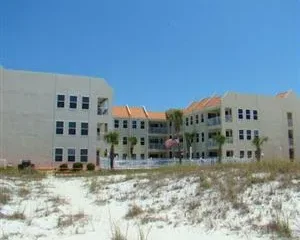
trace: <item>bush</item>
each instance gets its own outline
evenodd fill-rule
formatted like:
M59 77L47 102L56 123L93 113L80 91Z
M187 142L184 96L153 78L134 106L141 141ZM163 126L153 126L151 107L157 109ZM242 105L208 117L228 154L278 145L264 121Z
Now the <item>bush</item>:
M83 164L80 162L75 162L73 165L73 170L75 171L79 171L83 169Z
M87 170L90 171L94 171L95 169L95 164L93 163L88 163L86 166Z
M67 171L68 169L68 164L66 163L64 163L59 166L60 171Z

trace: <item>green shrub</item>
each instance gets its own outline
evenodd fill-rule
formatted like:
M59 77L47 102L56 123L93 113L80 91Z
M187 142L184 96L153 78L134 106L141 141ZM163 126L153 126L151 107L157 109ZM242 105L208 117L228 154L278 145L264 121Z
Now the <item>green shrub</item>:
M67 171L68 169L68 164L66 163L64 163L59 166L60 171Z
M90 171L94 171L95 169L95 164L93 163L88 163L86 166L87 170Z
M80 162L77 162L73 163L73 170L75 171L79 171L83 169L83 164Z

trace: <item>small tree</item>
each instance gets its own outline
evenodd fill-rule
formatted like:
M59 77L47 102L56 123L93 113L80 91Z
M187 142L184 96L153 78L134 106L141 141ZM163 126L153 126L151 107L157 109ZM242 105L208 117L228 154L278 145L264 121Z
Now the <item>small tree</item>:
M108 133L104 136L105 140L108 144L111 144L110 153L110 166L112 170L114 167L114 156L115 158L114 146L118 144L119 140L119 134L116 132L110 132Z
M168 109L170 110L166 111L166 119L172 123L174 127L176 137L179 139L180 138L179 134L180 135L181 126L183 121L183 113L181 109ZM181 165L182 161L181 150L180 144L178 144L178 148L179 162Z
M255 155L257 162L260 162L261 158L262 148L263 143L268 141L268 137L262 137L260 138L259 136L255 136L252 142L252 143L255 147L256 148Z
M189 155L189 150L192 145L192 142L196 134L195 132L189 133L190 132L185 132L184 134L186 142L187 150L187 159Z
M128 138L128 140L130 144L130 156L132 159L134 147L137 143L137 138L134 136L132 136Z
M222 162L223 152L223 145L225 144L226 138L225 136L219 133L219 135L218 133L215 137L214 135L214 139L218 145L218 163L221 163Z

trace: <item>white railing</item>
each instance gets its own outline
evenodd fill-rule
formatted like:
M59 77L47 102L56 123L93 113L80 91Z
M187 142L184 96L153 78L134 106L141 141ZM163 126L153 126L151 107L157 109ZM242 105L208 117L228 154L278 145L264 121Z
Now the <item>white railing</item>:
M217 144L216 140L215 140L211 138L209 139L208 140L206 144L207 144L207 147L216 147L217 145Z
M207 119L207 125L210 126L220 125L221 123L221 118L219 117L213 117L215 118L211 118Z
M174 159L141 159L131 160L115 159L114 162L114 168L117 169L149 169L158 168L166 166L174 166L179 164L179 159L178 159L172 158ZM219 158L201 158L199 159L191 159L193 160L186 159L182 159L182 165L199 165L203 166L208 165L213 165L217 163L218 159ZM224 158L222 159L222 163L228 163L247 162L251 162L255 160L251 159L247 159L245 158L243 159L231 157L232 158ZM105 169L110 169L110 160L107 158L101 158L100 163L100 168Z
M158 128L150 127L149 129L149 133L162 134L167 134L167 128Z

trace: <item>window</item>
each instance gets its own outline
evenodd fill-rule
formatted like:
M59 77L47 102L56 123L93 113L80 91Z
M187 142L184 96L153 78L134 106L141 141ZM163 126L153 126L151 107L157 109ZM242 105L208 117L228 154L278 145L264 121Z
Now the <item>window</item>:
M204 158L205 158L205 152L202 152L201 157Z
M140 128L143 129L145 128L145 123L146 122L142 121L140 123Z
M203 143L205 141L204 132L202 132L201 134L201 138L203 139L201 139Z
M145 145L145 139L146 138L142 137L140 139L140 145Z
M239 130L239 138L240 140L244 140L244 130Z
M252 151L247 151L247 158L252 158Z
M134 160L136 159L136 154L132 154L131 158Z
M75 149L73 148L69 148L68 151L68 161L71 162L75 162Z
M81 149L80 152L80 161L83 162L88 162L88 149Z
M123 154L122 157L123 160L126 160L127 156L127 154Z
M56 134L62 135L64 132L64 122L62 121L56 121Z
M190 125L189 124L189 120L190 119L186 118L186 126Z
M201 114L201 121L203 124L204 120L204 116L205 115Z
M200 153L198 152L196 152L196 158L199 159L200 157Z
M137 128L137 122L138 121L134 120L132 122L132 128L135 129Z
M196 124L200 123L199 122L199 117L198 113L195 117Z
M64 161L63 160L63 148L56 148L55 151L55 161L60 162Z
M230 151L226 151L226 157L233 157L234 153L233 150L228 150Z
M199 133L196 133L196 142L199 142Z
M74 109L78 108L77 107L77 96L70 96L69 108Z
M142 154L140 155L141 159L145 159L145 154Z
M82 97L82 109L89 109L89 97Z
M251 130L247 130L246 132L247 136L247 140L251 140L252 136L251 135Z
M253 133L254 133L254 137L259 137L259 130L254 130Z
M114 120L114 128L119 128L119 120Z
M240 158L244 158L245 154L245 153L242 149L240 152Z
M123 137L123 145L127 145L127 137Z
M65 95L57 95L57 108L64 108L65 104Z
M127 128L128 124L128 121L127 120L123 120L123 128Z
M249 109L247 109L246 112L246 118L247 120L251 119L251 113Z
M243 119L243 109L238 109L238 117L239 119Z
M76 135L76 122L69 122L69 135Z
M254 120L258 120L258 111L257 110L253 110L253 118Z
M289 151L289 158L290 160L294 160L294 149L290 148Z
M81 125L81 135L86 136L88 135L88 123L86 122L82 122Z
M193 125L193 116L190 116L190 125Z
M292 113L290 112L288 112L287 115L288 127L292 127L293 125L293 120Z

